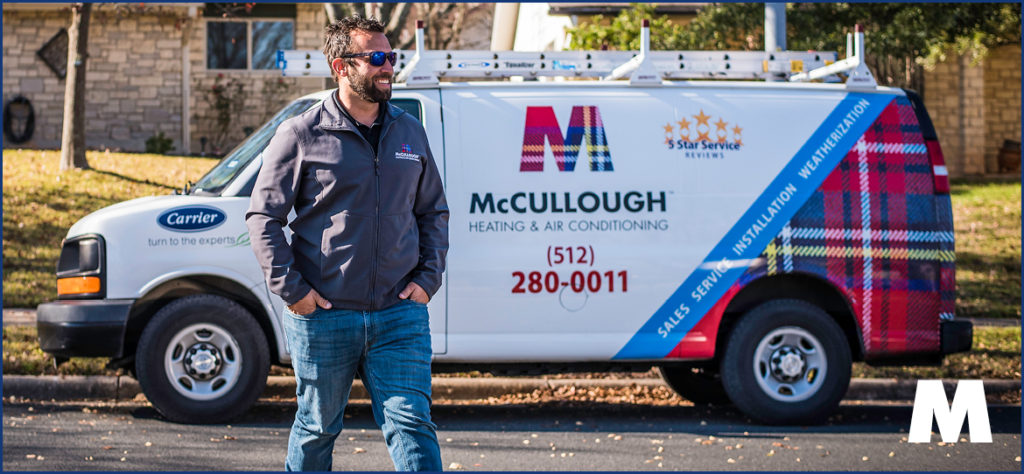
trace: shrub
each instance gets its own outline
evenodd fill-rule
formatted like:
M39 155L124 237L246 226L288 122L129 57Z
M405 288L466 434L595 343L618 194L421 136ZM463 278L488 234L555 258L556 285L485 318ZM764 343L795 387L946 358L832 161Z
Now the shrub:
M165 154L174 148L172 139L166 137L162 131L146 140L145 145L146 153Z

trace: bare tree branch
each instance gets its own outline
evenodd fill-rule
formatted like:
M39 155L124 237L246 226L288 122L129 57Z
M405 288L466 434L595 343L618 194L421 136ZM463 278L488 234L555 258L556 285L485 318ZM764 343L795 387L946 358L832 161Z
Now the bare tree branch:
M341 3L324 3L325 9L329 22L333 23L345 17L352 15L353 11L351 7L347 4Z
M425 22L425 28L429 31L426 42L429 49L448 49L462 44L459 37L463 30L469 8L466 4L450 3L388 3L370 2L361 4L331 3L324 4L329 21L333 22L357 12L368 17L378 17L386 26L385 33L392 46L397 49L410 49L416 40L413 34L403 41L402 35L409 17L415 9L416 16Z
M396 40L399 38L410 12L409 3L403 2L404 3L392 4L397 6L390 13L386 29L387 31L395 33L394 38ZM397 41L392 41L392 43L396 43Z
M466 13L466 5L460 5L453 15L453 20L451 28L452 31L450 35L447 35L447 41L445 41L445 49L458 49L461 42L460 40L460 36Z

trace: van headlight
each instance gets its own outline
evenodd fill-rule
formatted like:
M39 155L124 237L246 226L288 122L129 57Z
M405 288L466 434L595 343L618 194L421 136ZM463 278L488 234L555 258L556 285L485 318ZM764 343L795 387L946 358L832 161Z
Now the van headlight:
M72 237L64 241L57 267L57 291L59 299L88 299L105 297L105 243L102 237L94 234Z

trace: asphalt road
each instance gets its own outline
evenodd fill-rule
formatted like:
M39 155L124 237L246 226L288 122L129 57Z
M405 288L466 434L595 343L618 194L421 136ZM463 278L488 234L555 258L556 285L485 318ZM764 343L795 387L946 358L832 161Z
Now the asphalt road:
M941 444L936 433L931 444L910 444L905 441L911 413L911 404L844 404L829 424L820 426L773 427L754 425L732 409L574 402L512 405L434 405L434 417L438 425L444 465L449 470L949 470L1021 471L1021 407L989 405L993 444L968 443L966 430L956 444ZM147 404L26 403L3 404L3 470L282 470L289 429L294 412L293 403L263 402L242 419L230 425L185 426L164 421ZM336 444L335 470L393 470L381 437L366 403L354 403L349 409L347 426Z

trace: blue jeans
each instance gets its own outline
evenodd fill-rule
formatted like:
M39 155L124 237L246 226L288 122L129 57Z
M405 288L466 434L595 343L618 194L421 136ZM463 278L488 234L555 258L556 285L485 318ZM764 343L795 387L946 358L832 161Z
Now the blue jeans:
M424 304L404 300L388 308L377 311L319 309L308 315L300 316L285 310L284 327L297 383L297 412L289 438L286 469L290 471L331 471L333 444L343 428L343 418L354 376L358 372L371 398L374 420L382 431L396 471L442 471L436 427L430 420L431 388L431 349L428 313Z

